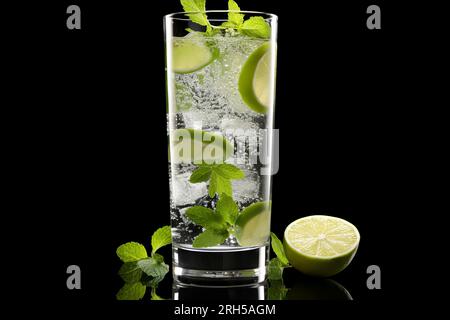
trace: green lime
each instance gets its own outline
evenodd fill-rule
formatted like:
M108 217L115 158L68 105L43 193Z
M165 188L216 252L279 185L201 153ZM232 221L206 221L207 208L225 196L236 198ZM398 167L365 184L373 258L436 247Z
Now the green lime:
M211 132L188 128L190 129L176 129L171 136L172 143L171 141L172 153L169 148L169 159L171 154L175 155L173 161L177 163L184 162L184 163L205 164L220 164L232 156L234 151L233 145L222 135Z
M264 244L268 239L270 235L270 215L271 211L270 202L256 202L245 208L239 215L235 224L235 235L238 242L241 246L255 246Z
M298 270L305 274L320 277L327 277L332 276L342 271L349 265L355 254L359 245L360 237L359 233L356 227L350 223L342 219L334 217L321 215L315 215L299 219L291 223L286 229L284 233L284 245L287 257L291 264Z
M208 65L218 57L219 53L218 49L209 45L199 37L189 37L185 38L178 38L173 41L172 52L172 70L177 73L191 73L199 70Z
M238 88L242 99L250 109L259 113L266 113L271 104L271 86L272 76L270 43L266 42L258 48L248 57L241 70L238 83Z

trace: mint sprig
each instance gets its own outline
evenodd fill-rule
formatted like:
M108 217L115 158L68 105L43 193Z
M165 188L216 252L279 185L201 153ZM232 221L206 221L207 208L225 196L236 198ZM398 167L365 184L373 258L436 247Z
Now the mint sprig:
M202 226L205 230L194 239L193 243L193 247L209 247L221 244L234 232L234 225L239 212L239 210L236 204L231 197L226 194L221 194L220 198L217 203L215 210L200 206L194 206L187 209L186 216L192 221L198 225Z
M152 255L155 254L158 249L172 243L171 234L171 227L169 226L165 226L156 230L152 236L151 241L152 251Z
M278 280L282 279L284 269L291 266L289 262L285 253L284 248L282 243L276 235L275 233L271 232L271 245L273 250L277 257L273 258L269 261L268 276L269 280Z
M208 20L206 13L205 14L206 9L205 4L206 6L206 0L180 0L182 6L184 11L187 12L196 12L194 13L189 13L187 14L191 21L198 24L202 26L206 26L206 32L209 33L212 31L212 27Z
M248 36L258 38L269 38L270 36L271 31L270 27L263 17L258 16L255 16L251 17L247 20L239 27L238 26L238 31Z
M169 267L164 261L164 257L157 253L160 248L171 243L171 230L170 226L165 226L156 230L151 237L151 248L152 246L151 256L149 257L145 248L142 244L135 242L130 242L123 244L116 249L116 254L124 263L119 270L118 274L124 280L125 284L116 295L117 300L139 300L145 295L146 287L148 286L152 287L152 299L157 297L155 289L169 271Z
M228 3L228 10L230 11L228 14L228 22L232 25L236 27L240 26L243 24L244 20L244 14L238 13L240 12L240 8L237 3L233 0L229 0Z
M205 34L209 36L213 35L221 29L235 30L239 33L252 37L262 38L266 39L270 37L271 30L270 26L262 16L254 16L244 21L244 14L240 13L241 10L237 3L233 0L228 0L228 21L223 22L220 26L215 26L210 23L206 14L206 0L180 0L181 3L185 12L192 12L187 14L191 21L207 28L206 29ZM194 30L186 29L190 32Z
M189 181L193 183L207 182L209 179L208 194L212 198L217 194L225 194L231 197L232 195L232 191L231 180L242 179L246 176L243 171L237 167L231 164L220 164L208 165L200 165L191 175Z
M284 300L286 296L289 289L285 287L283 280L283 272L285 268L291 267L288 260L282 243L278 237L271 231L271 246L276 256L269 261L268 268L268 278L269 280L268 297L269 300Z
M282 243L275 233L271 232L271 242L272 250L273 250L280 261L282 265L286 266L289 265L289 262L287 257L285 253L284 247Z

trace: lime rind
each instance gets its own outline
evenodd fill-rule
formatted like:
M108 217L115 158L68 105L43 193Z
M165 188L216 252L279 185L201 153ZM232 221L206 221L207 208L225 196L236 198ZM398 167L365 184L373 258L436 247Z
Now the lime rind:
M258 68L261 62L266 62L267 58L270 53L270 42L266 42L259 47L248 57L241 70L238 82L238 89L242 99L247 106L252 110L259 113L267 113L269 105L264 105L258 97L260 95L265 91L270 91L269 81L269 77L267 74L270 70L261 71L262 68ZM255 92L255 84L258 82L261 87L257 88L259 92ZM256 81L255 77L262 78L262 81ZM264 83L267 83L266 88L264 88ZM264 94L268 94L268 92L264 92Z
M261 245L268 241L270 234L270 221L271 207L270 202L256 202L245 208L239 215L235 224L235 235L238 242L241 246L254 246Z

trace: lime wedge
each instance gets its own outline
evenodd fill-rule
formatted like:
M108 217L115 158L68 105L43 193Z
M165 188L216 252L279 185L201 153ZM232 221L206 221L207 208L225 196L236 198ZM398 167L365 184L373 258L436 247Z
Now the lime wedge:
M272 78L271 69L271 56L270 43L266 42L258 48L248 57L241 70L238 83L238 88L242 99L249 108L258 113L266 113L271 103L271 86L270 86Z
M270 203L266 202L256 202L245 208L238 217L235 224L235 235L238 242L242 246L255 246L264 244L268 239L270 235L270 214L271 212Z
M321 215L315 215L302 218L291 223L286 229L284 233L284 245L287 257L291 264L298 270L305 274L320 277L326 277L334 275L342 271L349 265L355 254L359 245L360 237L359 233L356 227L350 223L342 219L334 217Z
M176 163L184 162L182 163L207 164L220 164L232 156L234 151L233 145L222 135L211 132L189 128L187 129L176 129L171 136L171 143L173 154L173 159L170 157L171 153L169 148L169 158Z
M200 37L189 37L187 38L180 38L173 41L172 52L172 70L177 73L191 73L199 70L211 63L211 62L218 57L219 53L218 49L207 45Z

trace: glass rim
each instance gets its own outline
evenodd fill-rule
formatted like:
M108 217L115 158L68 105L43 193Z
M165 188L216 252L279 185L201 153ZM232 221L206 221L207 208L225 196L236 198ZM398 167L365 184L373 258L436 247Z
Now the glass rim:
M177 12L171 13L164 15L164 19L181 20L190 20L189 17L177 17L183 15L191 14L206 13L204 14L213 13L228 13L232 12L246 14L260 15L264 17L262 18L269 19L278 20L278 16L276 14L258 11L249 11L239 10L241 11L233 10L207 10L203 11L197 11Z

